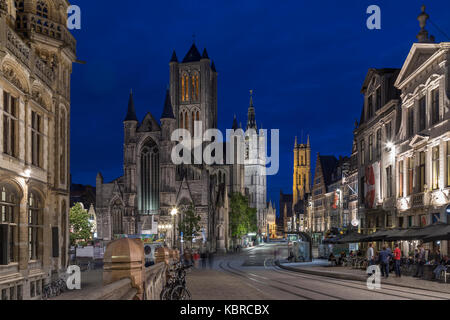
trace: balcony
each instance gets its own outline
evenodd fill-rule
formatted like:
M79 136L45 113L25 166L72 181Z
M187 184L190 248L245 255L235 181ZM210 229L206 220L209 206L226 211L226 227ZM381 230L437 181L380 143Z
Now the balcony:
M2 26L0 28L0 46L6 47L11 54L17 58L20 62L34 73L46 84L50 87L52 87L55 80L55 74L53 70L31 50L29 46L17 35L15 31L10 28L5 22L1 22Z
M423 193L420 193L412 195L412 208L419 208L424 206L425 204L424 200L425 198L425 194Z
M34 33L41 34L62 42L69 47L73 54L76 55L76 40L72 35L67 29L65 25L57 23L53 21L31 13L19 13L16 20L16 28L17 32L22 33L26 37L30 37Z

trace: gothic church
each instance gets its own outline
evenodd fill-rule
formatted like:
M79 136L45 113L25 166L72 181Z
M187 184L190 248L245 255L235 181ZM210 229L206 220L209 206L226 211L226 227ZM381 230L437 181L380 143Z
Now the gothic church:
M172 132L177 129L188 129L194 143L201 143L204 132L209 129L217 128L217 83L218 75L214 63L209 57L206 48L201 55L194 43L183 60L179 63L175 50L170 61L170 85L167 91L163 110L159 123L149 111L141 122L137 119L132 93L130 93L127 113L124 122L124 175L106 184L100 172L97 176L96 202L98 237L106 241L112 240L119 235L142 234L164 234L167 245L174 245L179 233L170 213L173 208L177 208L178 212L175 219L182 219L183 211L192 204L195 210L201 217L202 235L209 250L225 252L231 245L229 225L229 196L236 191L249 196L250 205L258 209L258 227L261 233L267 230L266 221L267 212L274 213L273 206L266 203L265 151L265 141L262 134L245 132L245 139L234 141L241 141L239 149L245 150L245 161L237 163L239 152L235 152L233 164L187 164L175 165L171 158L172 150L178 142L171 141ZM256 128L255 110L251 99L247 128ZM232 129L239 129L235 117ZM223 142L224 152L227 142ZM161 225L167 229L162 231Z

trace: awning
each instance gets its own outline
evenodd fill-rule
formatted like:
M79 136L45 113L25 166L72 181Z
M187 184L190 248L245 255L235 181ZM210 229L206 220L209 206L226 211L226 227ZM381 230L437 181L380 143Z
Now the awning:
M362 241L360 240L368 236L358 233L354 232L349 234L348 234L341 239L340 239L339 243L357 243Z
M450 240L450 225L445 225L443 226L442 226L432 234L427 235L427 236L422 239L425 242L429 242L443 240Z

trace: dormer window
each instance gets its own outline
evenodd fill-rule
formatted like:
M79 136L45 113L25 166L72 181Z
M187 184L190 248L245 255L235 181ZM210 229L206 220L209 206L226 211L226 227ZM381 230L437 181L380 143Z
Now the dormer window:
M368 113L368 119L372 118L373 116L373 98L371 94L368 98L368 110L367 115Z

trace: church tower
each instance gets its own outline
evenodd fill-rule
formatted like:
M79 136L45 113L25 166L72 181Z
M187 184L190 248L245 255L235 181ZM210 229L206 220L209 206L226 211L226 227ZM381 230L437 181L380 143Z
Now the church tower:
M293 203L294 205L300 200L304 200L305 194L310 193L311 179L311 164L310 157L311 151L309 135L307 139L307 144L297 144L297 137L295 138L294 151L294 163L293 186Z
M211 128L217 128L217 74L214 63L210 60L206 48L201 55L194 43L182 61L180 63L174 50L170 64L170 86L171 100L176 120L177 128L182 128L188 130L193 138L197 139L202 137L205 131ZM201 122L201 127L197 124L194 122Z

